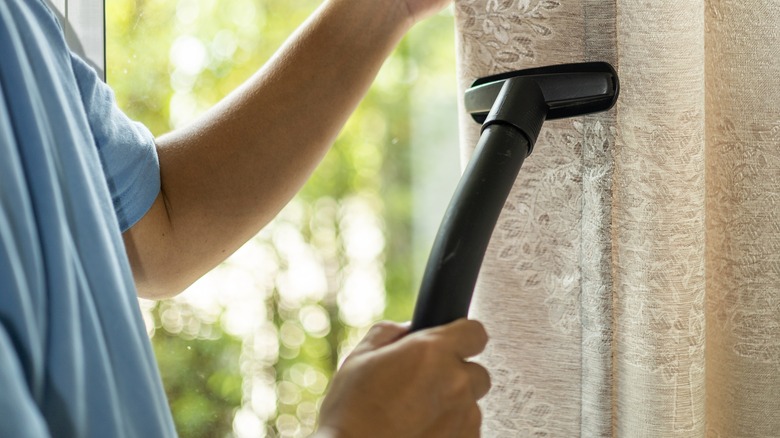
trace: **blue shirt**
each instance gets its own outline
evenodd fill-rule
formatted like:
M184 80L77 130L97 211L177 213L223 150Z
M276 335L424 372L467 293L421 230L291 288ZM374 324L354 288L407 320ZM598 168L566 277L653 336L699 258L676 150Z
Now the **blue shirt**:
M175 436L175 430L137 302L136 291L120 234L143 216L159 192L159 168L152 135L117 109L112 92L99 80L93 70L67 49L60 26L42 0L1 0L0 5L0 437L148 437Z

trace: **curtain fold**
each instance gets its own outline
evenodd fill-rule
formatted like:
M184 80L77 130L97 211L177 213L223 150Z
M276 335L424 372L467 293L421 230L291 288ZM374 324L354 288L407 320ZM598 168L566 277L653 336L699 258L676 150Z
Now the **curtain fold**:
M456 0L460 84L463 91L476 77L517 69L558 63L601 60L614 64L621 79L621 95L614 110L601 114L546 123L532 155L526 161L496 227L477 286L472 314L484 322L493 339L481 360L493 371L494 388L483 402L485 437L603 436L694 437L780 436L780 228L777 215L780 198L780 29L775 24L780 5L772 1L741 2L708 0L639 2L586 0ZM461 109L462 160L468 160L480 130Z
M706 58L707 234L707 328L706 361L708 422L713 436L779 436L780 431L780 202L780 68L780 29L776 23L780 13L780 3L771 1L745 2L710 1L706 10Z

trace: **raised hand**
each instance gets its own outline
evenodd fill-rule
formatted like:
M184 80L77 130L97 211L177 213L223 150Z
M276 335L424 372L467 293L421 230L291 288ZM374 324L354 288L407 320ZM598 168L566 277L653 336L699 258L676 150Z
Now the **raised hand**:
M403 3L409 14L413 22L417 22L429 17L442 9L446 6L451 3L451 0L398 0Z

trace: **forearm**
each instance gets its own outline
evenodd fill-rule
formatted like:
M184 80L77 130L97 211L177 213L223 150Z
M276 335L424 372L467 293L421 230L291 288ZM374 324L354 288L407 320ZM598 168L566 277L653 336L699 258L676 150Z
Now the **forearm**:
M410 16L398 1L331 0L324 3L262 70L193 124L158 139L162 183L161 194L150 212L125 237L139 290L146 295L167 295L181 290L233 252L276 215L307 179L369 87L384 60L411 24Z

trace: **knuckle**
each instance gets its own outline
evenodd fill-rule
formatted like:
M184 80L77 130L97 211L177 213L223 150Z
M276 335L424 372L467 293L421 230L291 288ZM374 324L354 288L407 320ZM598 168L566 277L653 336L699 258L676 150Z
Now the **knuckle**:
M387 321L380 321L378 322L377 322L371 327L369 331L372 333L376 334L381 333L385 331L390 330L394 328L394 326L391 322Z
M489 336L484 326L481 322L475 320L471 320L472 324L472 331L473 335L476 339L482 346L486 345L489 339Z
M481 374L484 381L488 387L492 387L492 379L489 371L483 366L477 363L472 362L475 366L479 373Z
M488 371L486 370L484 371L485 381L485 388L484 393L485 395L489 392L493 385L492 384L492 379Z
M414 343L416 351L420 354L425 356L429 356L441 354L442 346L439 337L432 333L431 333L420 336L416 339Z
M418 336L413 339L408 339L405 345L406 353L409 357L413 358L414 362L418 364L418 372L433 373L438 372L439 367L442 357L441 347L436 337L426 335Z
M444 396L454 401L462 402L465 400L473 400L471 379L469 377L466 373L457 373L453 378L445 382L446 388Z

